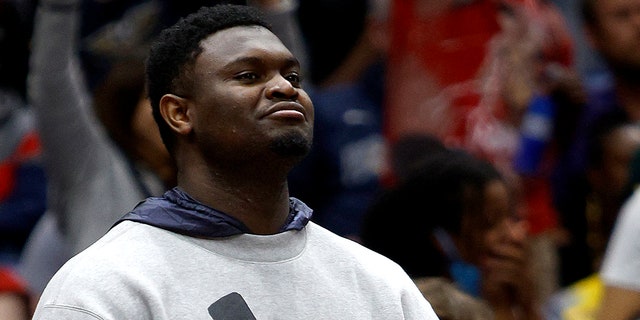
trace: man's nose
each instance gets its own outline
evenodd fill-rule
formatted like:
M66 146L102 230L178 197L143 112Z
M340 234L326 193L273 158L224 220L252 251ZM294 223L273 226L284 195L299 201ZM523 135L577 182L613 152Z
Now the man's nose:
M296 87L294 87L292 83L282 76L283 75L278 74L271 79L268 83L266 92L267 98L272 99L276 99L293 100L297 99L298 91Z

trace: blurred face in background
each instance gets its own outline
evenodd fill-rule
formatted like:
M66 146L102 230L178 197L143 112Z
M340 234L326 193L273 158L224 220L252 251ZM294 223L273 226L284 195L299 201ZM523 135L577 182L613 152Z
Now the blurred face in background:
M593 190L594 195L598 200L602 211L599 223L599 227L603 234L608 237L617 218L618 213L627 196L627 190L633 158L640 148L640 126L633 124L627 124L617 128L605 136L602 141L603 147L602 162L600 166L589 168L588 175L589 183Z
M514 234L516 222L513 213L513 205L511 199L511 195L506 184L500 180L494 180L485 185L482 196L483 202L481 206L474 208L469 208L469 210L481 210L477 213L473 214L467 214L463 217L461 233L462 236L459 242L460 252L464 259L470 263L480 266L482 263L496 254L496 248L502 245L520 241L524 234L524 228L520 234Z
M595 21L587 27L587 33L588 37L595 49L599 51L612 68L620 72L640 78L638 74L640 71L640 0L600 0L593 3L593 10Z
M632 124L627 124L616 129L603 138L603 146L602 165L596 168L590 169L588 175L590 183L593 187L595 192L602 198L609 201L620 201L622 194L629 180L629 170L634 153L640 148L640 127Z
M480 272L482 293L483 297L494 301L503 299L505 292L514 292L530 288L527 259L528 255L526 243L527 237L526 221L515 218L511 192L503 180L492 180L485 185L483 191L483 205L476 208L482 214L466 215L463 219L461 249L461 254L466 261L476 266Z

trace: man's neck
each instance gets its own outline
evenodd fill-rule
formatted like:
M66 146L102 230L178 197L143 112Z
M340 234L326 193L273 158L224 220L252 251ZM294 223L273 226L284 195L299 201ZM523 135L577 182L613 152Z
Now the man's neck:
M289 216L289 196L286 175L276 176L265 173L261 174L253 173L240 173L242 170L231 173L223 173L212 171L186 170L178 175L178 186L196 200L208 206L231 216L241 221L255 234L272 234L278 232Z

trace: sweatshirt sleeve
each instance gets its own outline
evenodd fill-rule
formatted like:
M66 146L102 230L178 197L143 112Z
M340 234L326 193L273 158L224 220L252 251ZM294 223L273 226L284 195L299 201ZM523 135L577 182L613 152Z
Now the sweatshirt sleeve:
M85 80L79 57L80 11L81 0L43 0L38 3L35 19L28 83L29 102L35 113L43 150L43 158L49 184L48 206L58 217L65 235L78 251L102 235L118 217L142 198L123 153L113 143L94 112L92 97Z
M93 114L91 97L88 91L81 68L77 46L80 21L80 0L58 1L45 0L40 2L36 12L28 81L29 91L29 102L35 111L42 140L47 171L57 188L64 190L90 173L100 160L105 158L105 146L107 142L95 115Z

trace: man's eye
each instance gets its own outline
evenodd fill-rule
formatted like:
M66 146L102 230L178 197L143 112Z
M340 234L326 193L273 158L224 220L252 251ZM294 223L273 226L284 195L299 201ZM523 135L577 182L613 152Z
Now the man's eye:
M238 80L255 80L259 78L258 74L247 72L237 75L235 78Z
M295 73L292 73L285 76L285 79L292 83L294 86L298 86L301 84L302 80L301 76L299 74Z

